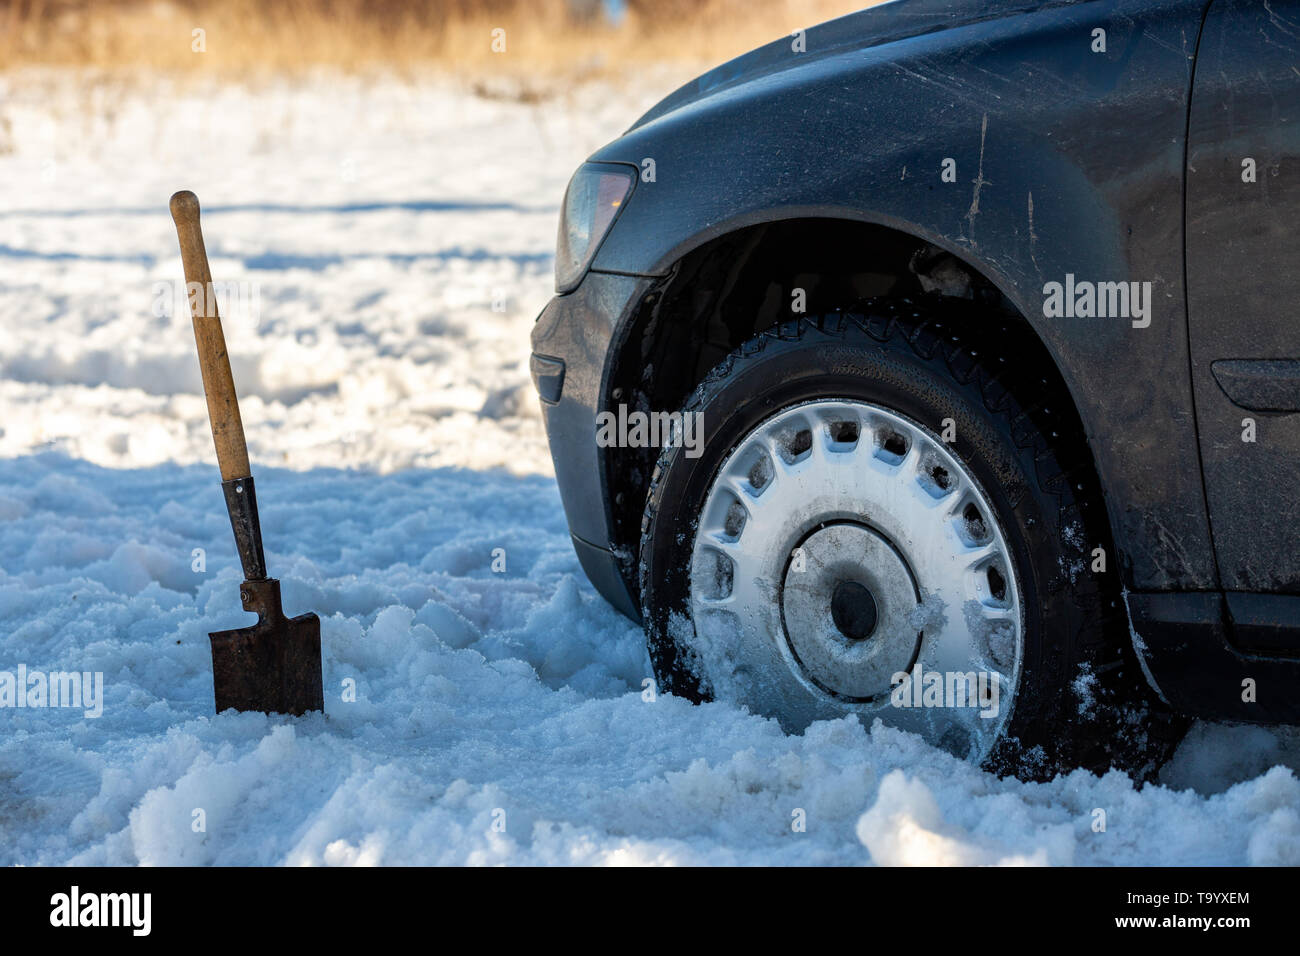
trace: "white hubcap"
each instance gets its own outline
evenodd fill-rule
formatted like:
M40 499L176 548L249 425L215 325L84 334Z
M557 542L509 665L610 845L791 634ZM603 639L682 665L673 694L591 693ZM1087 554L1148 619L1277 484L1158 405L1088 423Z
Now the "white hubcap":
M852 400L821 400L789 407L765 421L742 440L722 464L702 508L691 558L691 647L697 672L716 696L778 718L788 731L800 731L812 721L855 713L913 731L963 757L985 758L1010 716L1023 653L1019 588L1002 530L979 483L936 435L892 411Z

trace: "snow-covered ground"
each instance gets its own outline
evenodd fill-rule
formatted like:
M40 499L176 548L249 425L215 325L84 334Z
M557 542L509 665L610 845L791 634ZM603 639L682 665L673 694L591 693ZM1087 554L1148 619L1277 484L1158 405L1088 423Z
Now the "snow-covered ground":
M656 78L626 87L592 86L535 106L474 97L449 80L408 83L328 78L249 89L87 84L59 75L0 81L0 670L103 672L102 717L71 709L0 709L0 863L807 863L1300 864L1300 742L1291 732L1197 725L1155 787L1078 772L1044 785L997 779L901 733L848 720L816 724L798 738L733 707L643 695L649 668L638 631L595 597L571 552L527 373L528 328L549 295L557 206L571 168L671 85ZM207 632L246 623L237 603L238 570L220 493L187 317L158 308L182 274L166 198L182 186L199 193L214 275L245 295L226 326L261 498L270 569L283 580L287 611L316 610L322 617L327 714L297 720L253 714L213 716Z

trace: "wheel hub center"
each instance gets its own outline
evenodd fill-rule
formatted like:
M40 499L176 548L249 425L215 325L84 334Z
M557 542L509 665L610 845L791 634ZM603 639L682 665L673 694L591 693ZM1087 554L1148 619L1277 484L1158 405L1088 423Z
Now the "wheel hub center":
M916 584L909 566L890 541L876 530L854 521L838 521L821 526L803 538L786 569L779 603L787 647L806 679L838 699L867 700L889 694L894 673L909 671L919 650L920 636L914 613L919 602Z
M878 618L878 608L872 592L866 587L856 581L846 580L837 585L832 593L831 604L832 619L841 634L850 641L860 641L870 637L875 630Z

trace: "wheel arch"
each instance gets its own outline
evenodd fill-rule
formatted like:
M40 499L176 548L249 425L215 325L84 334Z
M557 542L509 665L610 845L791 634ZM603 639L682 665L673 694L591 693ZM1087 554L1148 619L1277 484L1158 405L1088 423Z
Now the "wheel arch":
M992 315L1020 330L1011 348L1031 355L1062 389L1087 435L1092 435L1086 404L1079 402L1066 363L1036 326L1020 292L996 266L943 236L889 216L840 207L815 206L746 213L708 227L679 242L653 270L661 278L614 334L602 386L602 407L675 411L718 362L749 338L797 314L792 310L794 290L803 289L805 315L844 308L859 298L902 298L937 294L949 299L969 299L971 319ZM656 449L607 449L604 461L613 520L612 545L628 562L637 551L644 503ZM1105 494L1112 538L1123 553L1112 495ZM1106 483L1093 441L1086 449L1106 493ZM629 565L625 576L634 590L636 576Z

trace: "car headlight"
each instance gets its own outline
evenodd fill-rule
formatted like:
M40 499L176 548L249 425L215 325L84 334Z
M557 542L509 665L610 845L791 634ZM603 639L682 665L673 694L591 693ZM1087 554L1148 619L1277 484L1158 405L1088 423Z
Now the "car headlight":
M636 175L632 168L620 165L589 163L580 167L573 176L566 191L558 234L555 272L557 293L569 292L578 285L633 187Z

